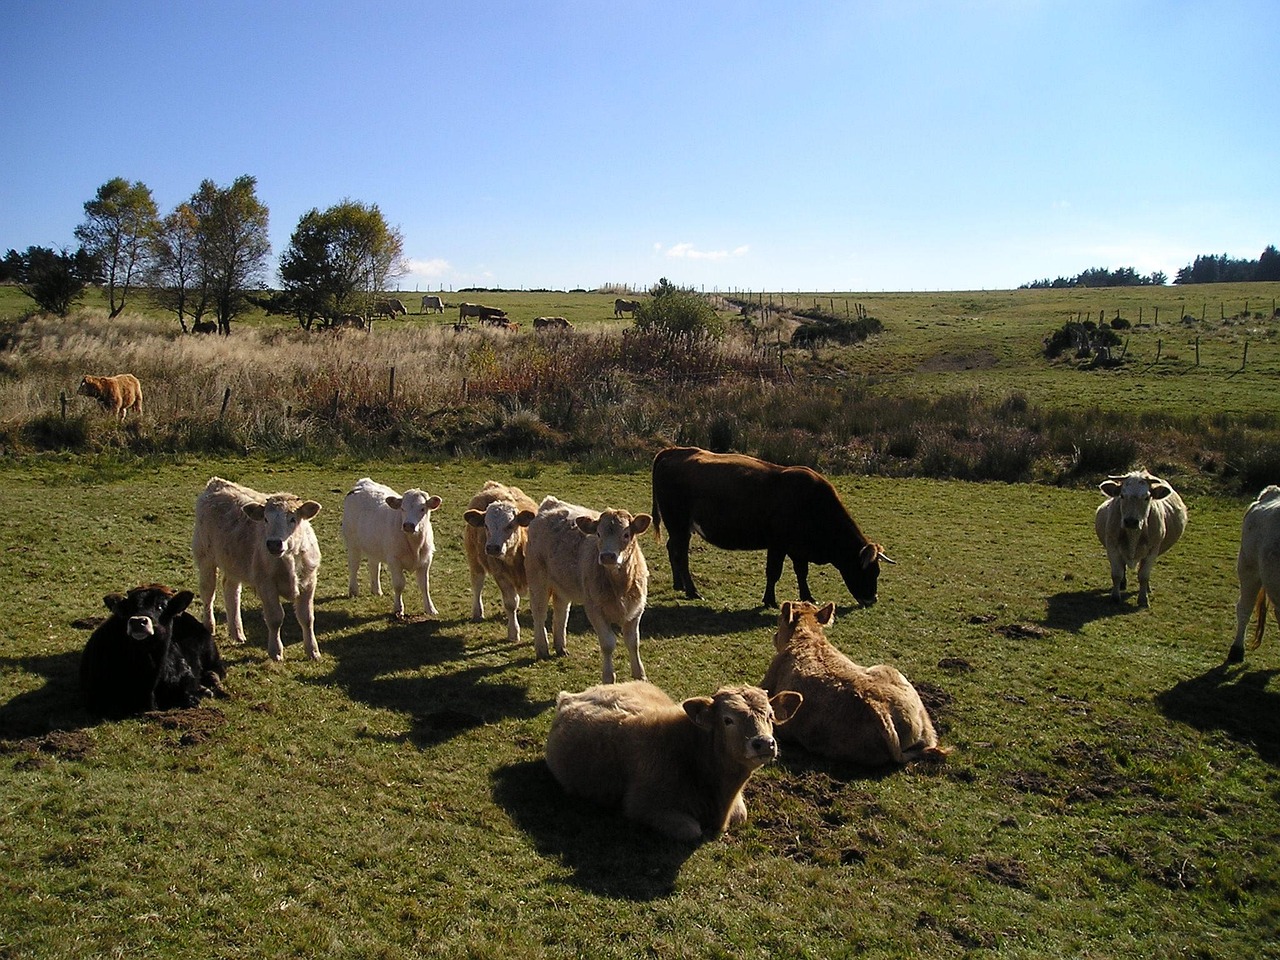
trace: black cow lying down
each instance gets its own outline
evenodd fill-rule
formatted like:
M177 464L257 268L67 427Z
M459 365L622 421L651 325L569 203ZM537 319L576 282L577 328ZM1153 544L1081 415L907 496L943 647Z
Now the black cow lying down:
M192 591L177 592L160 583L131 588L125 595L109 594L103 599L111 614L90 636L82 656L80 672L81 688L86 708L95 715L115 719L147 711L193 707L206 697L228 695L223 685L227 670L210 631L197 619L184 611L193 599Z

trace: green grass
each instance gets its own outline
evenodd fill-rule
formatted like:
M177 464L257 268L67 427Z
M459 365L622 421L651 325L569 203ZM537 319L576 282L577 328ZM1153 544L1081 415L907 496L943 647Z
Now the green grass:
M664 840L609 811L563 797L540 760L555 693L598 681L599 653L580 610L571 617L568 657L536 663L525 613L521 645L508 645L491 586L488 621L473 625L461 541L464 502L490 477L599 507L649 508L648 472L602 473L556 464L339 460L322 464L258 459L48 457L0 460L0 623L0 857L0 957L556 956L561 957L1276 956L1280 933L1280 650L1273 635L1239 667L1221 667L1234 627L1234 556L1244 501L1189 495L1189 533L1156 567L1150 610L1109 604L1106 560L1091 531L1096 492L1039 486L833 477L864 529L899 562L882 575L880 604L856 611L830 567L814 569L814 593L841 606L830 637L860 663L893 662L919 685L953 754L945 764L869 774L791 751L748 783L749 823L725 837L693 848ZM257 599L246 593L247 647L227 649L233 698L197 710L95 725L78 707L75 670L88 632L75 622L103 614L102 595L147 580L194 586L189 544L194 496L214 472L268 490L287 488L325 504L316 524L324 555L316 615L323 661L305 661L292 617L285 621L286 663L267 663ZM679 698L762 677L772 651L773 613L759 610L764 556L715 550L696 542L691 566L708 599L690 602L673 594L664 548L644 537L653 581L641 648L651 679ZM439 618L423 618L416 595L407 596L408 622L389 620L390 596L348 599L339 524L342 494L360 475L441 495L432 582ZM795 589L789 567L778 596Z

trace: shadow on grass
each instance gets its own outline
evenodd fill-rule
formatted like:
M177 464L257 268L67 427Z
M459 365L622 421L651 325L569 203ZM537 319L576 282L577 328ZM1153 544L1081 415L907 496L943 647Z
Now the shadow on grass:
M1204 731L1218 730L1253 747L1262 759L1274 765L1280 765L1280 691L1266 688L1280 674L1280 670L1252 670L1242 666L1222 664L1197 677L1182 681L1155 698L1165 716Z
M85 711L81 703L79 688L79 667L82 651L78 649L58 654L9 658L0 658L0 672L29 674L43 677L44 683L39 688L19 694L0 706L0 740L21 739L43 735L54 730L72 730L95 725L96 721Z
M514 823L531 838L540 855L558 860L573 873L567 883L600 896L643 902L671 896L681 867L697 846L672 841L651 830L624 820L620 813L565 795L542 759L514 763L493 772L493 794L496 803L506 811Z
M1050 596L1047 601L1046 614L1041 624L1048 628L1078 633L1088 623L1116 616L1133 614L1142 611L1132 599L1123 599L1118 603L1112 600L1109 589L1065 591Z

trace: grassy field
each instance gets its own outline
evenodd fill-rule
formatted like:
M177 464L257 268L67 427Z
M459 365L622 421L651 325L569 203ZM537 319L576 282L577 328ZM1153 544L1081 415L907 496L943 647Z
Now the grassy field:
M855 610L831 568L814 569L814 594L840 603L831 639L861 663L892 662L918 684L953 755L945 763L870 774L789 750L747 785L748 824L696 848L666 841L604 810L563 797L540 759L555 694L599 679L598 651L580 610L572 615L568 657L536 663L525 615L521 645L508 645L491 586L488 621L473 625L460 537L465 500L490 477L599 507L649 508L648 473L593 473L566 464L349 458L322 463L212 455L143 458L52 456L0 459L0 623L0 857L0 957L564 957L1260 957L1280 955L1280 638L1273 635L1238 668L1221 666L1234 628L1234 559L1243 500L1189 495L1189 533L1155 568L1151 609L1109 603L1107 563L1091 529L1097 492L1044 486L836 476L832 479L866 531L899 562L882 575L880 604ZM287 488L325 504L315 523L325 556L316 611L323 661L305 661L291 616L284 664L268 663L256 598L246 593L247 646L229 649L231 698L196 710L96 725L77 706L77 660L104 594L150 579L193 587L189 544L194 497L213 473L269 490ZM771 656L774 613L759 609L764 556L695 546L691 566L708 599L689 602L673 593L664 549L645 536L653 582L641 645L650 678L678 698L709 693L723 683L758 682ZM390 597L348 599L339 521L344 490L366 473L399 488L417 484L445 499L436 516L435 619L407 596L408 621L389 619ZM795 589L789 567L778 596Z

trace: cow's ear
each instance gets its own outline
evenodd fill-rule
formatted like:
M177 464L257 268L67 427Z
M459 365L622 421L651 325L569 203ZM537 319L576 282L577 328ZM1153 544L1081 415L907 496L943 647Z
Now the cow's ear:
M1152 499L1157 500L1163 499L1169 496L1173 491L1172 487L1162 481L1157 480L1150 484L1150 492Z
M164 603L164 619L169 620L173 619L186 610L194 598L193 592L188 590L182 590L171 597Z
M536 512L525 509L519 512L514 518L516 525L527 528L536 516Z
M1116 480L1108 478L1108 479L1099 484L1099 488L1102 493L1109 497L1115 497L1119 495L1122 488L1121 483Z
M835 618L836 608L834 602L829 602L822 607L817 611L816 618L821 625L826 626L834 622Z
M861 566L864 570L868 568L879 560L882 554L879 545L874 543L868 543L861 549L859 557Z
M576 518L576 525L579 530L584 533L590 535L597 534L599 519L583 516Z
M705 729L713 728L714 712L714 700L709 697L695 697L684 700L681 705L689 718L696 726Z
M309 520L315 517L322 509L322 505L318 502L309 499L301 504L298 511L299 516L303 519Z
M637 536L643 534L650 526L653 519L651 515L642 513L633 518L630 525L632 533Z
M783 601L780 609L779 620L779 624L788 626L793 625L794 621L792 613L793 606L792 601Z
M437 496L431 496L426 502L425 506L428 511L433 511L439 509L442 505L443 502L441 497Z
M774 712L774 723L779 725L785 723L793 717L803 702L803 696L799 692L791 691L782 691L770 698L770 703Z
M401 497L392 495L385 498L385 502L391 509L396 510L402 509L401 508L403 501Z
M265 522L265 514L264 505L259 503L250 502L243 505L242 509L245 515L250 519L256 522Z
M110 611L114 613L116 609L125 599L124 595L117 593L105 595L103 599L104 604Z
M479 528L484 526L485 518L484 512L474 509L469 509L464 514L464 520L470 526Z

